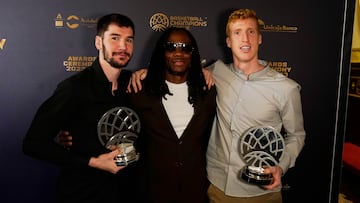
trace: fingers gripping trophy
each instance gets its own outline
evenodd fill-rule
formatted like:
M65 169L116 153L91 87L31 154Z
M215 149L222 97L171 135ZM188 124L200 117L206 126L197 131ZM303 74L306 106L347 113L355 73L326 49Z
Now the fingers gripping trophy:
M278 165L279 161L282 157L284 152L284 148L285 144L283 136L272 127L270 126L256 126L247 130L241 137L239 144L240 155L247 165L241 169L239 174L242 179L249 183L260 185L268 185L272 182L273 178L271 174L264 174L264 168L266 167Z
M121 153L115 157L115 161L118 166L126 166L131 163L139 159L139 154L136 149L134 145L140 131L140 120L138 116L135 111L129 108L125 107L116 107L107 111L101 118L98 123L97 129L98 131L98 137L102 145L109 149L113 146L119 147Z

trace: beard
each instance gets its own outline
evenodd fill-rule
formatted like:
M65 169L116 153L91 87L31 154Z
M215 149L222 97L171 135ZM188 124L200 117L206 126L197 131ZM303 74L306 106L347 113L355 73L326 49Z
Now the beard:
M128 52L124 52L121 54L124 54L128 56L128 58L126 62L125 63L117 62L114 60L113 56L118 54L118 52L112 52L111 55L112 53L111 58L108 53L107 55L107 51L103 44L103 52L104 60L108 62L112 67L119 69L123 68L127 66L131 58L131 56Z

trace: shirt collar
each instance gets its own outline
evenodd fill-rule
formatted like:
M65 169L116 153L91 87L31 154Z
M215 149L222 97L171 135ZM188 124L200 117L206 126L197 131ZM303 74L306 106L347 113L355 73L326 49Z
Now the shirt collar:
M264 69L261 70L254 73L250 74L248 80L257 80L255 79L260 78L268 73L269 70L270 72L270 67L268 62L263 60L258 60L258 63L264 66ZM235 67L233 63L230 66L232 70L233 71L242 78L246 80L247 80L247 78L245 74L238 68Z

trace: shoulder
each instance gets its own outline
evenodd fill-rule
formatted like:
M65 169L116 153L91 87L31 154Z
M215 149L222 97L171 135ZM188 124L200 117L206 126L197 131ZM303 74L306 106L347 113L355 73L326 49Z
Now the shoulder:
M217 60L213 65L214 69L219 69L228 68L229 66L229 64L225 64L222 60Z
M216 77L221 76L228 77L226 76L232 75L234 71L233 70L233 64L231 63L229 64L225 63L221 60L217 60L212 66L211 69L212 74Z
M82 81L88 78L95 73L93 68L92 67L89 67L85 68L85 69L81 71L76 73L64 80L63 81L63 82L72 83L77 83Z
M130 79L132 75L132 71L124 69L122 70L121 71L120 78L123 79Z
M295 93L297 93L296 94L300 92L301 88L300 84L298 83L294 80L275 70L268 66L267 65L263 71L262 70L261 76L255 79L261 81L265 84L266 84L267 88L271 89L276 90L276 92L286 95L291 95Z
M121 72L118 79L118 83L120 87L125 88L122 90L126 91L126 89L129 84L132 73L131 71L127 70L123 70L125 69L121 70Z
M219 69L228 67L229 65L224 63L222 60L219 59L214 62L206 66L205 68L211 71L212 73L215 69Z
M80 91L84 88L90 87L88 86L95 81L93 79L94 75L94 70L90 67L88 67L81 71L76 73L61 81L57 86L57 91L65 91L69 94L79 91Z

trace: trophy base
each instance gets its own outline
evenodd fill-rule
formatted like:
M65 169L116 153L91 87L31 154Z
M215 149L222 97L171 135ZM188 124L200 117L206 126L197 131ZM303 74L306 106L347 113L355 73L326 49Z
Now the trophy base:
M126 166L136 161L138 161L139 157L139 154L134 151L126 154L120 154L116 156L115 162L117 166Z
M268 185L272 182L273 178L271 174L265 174L262 172L263 168L261 167L246 166L241 170L240 174L241 178L248 183L259 185Z
M115 161L117 166L126 166L133 162L137 161L139 158L139 153L137 153L135 148L132 143L123 143L118 146L119 147L122 149L123 153L120 154L116 156Z

